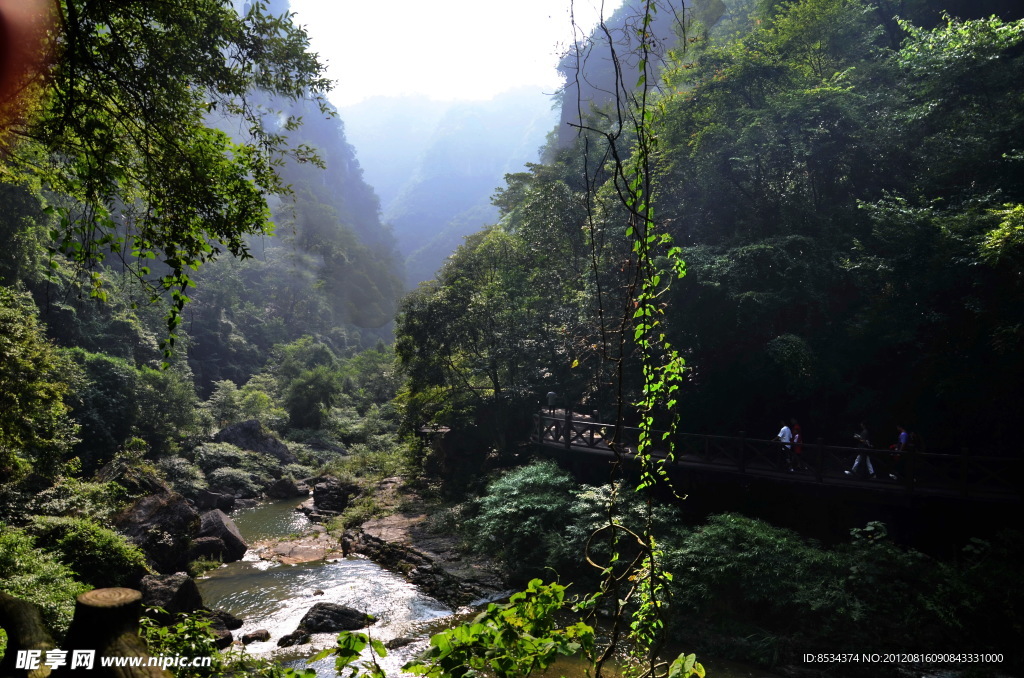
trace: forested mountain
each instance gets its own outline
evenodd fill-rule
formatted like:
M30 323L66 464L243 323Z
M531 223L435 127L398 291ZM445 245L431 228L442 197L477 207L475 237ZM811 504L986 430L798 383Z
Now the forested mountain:
M408 287L430 278L466 236L497 218L489 197L502 182L504 175L538 159L538 153L555 120L548 98L533 91L511 91L484 102L451 102L442 104L421 98L372 99L342 110L350 138L366 171L367 180L382 196L383 218L393 229L398 249L405 258Z
M733 513L695 524L656 494L651 448L634 447L647 475L636 489L623 474L598 488L582 485L551 463L527 464L532 417L549 391L559 407L653 428L677 416L680 430L771 439L780 418L800 417L806 439L845 443L862 420L882 447L898 423L914 432L917 448L1019 456L1016 425L1024 416L1024 282L1024 8L1004 0L700 0L688 17L662 3L630 2L613 18L627 50L609 87L600 68L585 75L589 86L621 95L577 109L585 136L551 134L548 106L513 95L483 104L404 104L416 121L388 111L372 126L352 109L334 117L322 68L283 2L106 3L60 0L49 33L55 56L24 76L13 116L3 109L0 191L0 593L39 604L44 623L58 635L67 630L76 594L91 587L138 586L146 573L196 572L231 556L225 539L200 537L198 511L275 493L296 497L327 486L334 535L401 506L377 502L405 476L421 499L446 503L428 524L456 531L518 578L556 570L597 592L583 608L614 612L653 674L690 675L693 656L661 665L656 637L685 633L766 665L807 652L935 652L939 646L1003 655L1021 629L1020 535L974 537L952 562L900 548L872 521L835 548ZM583 621L563 630L554 612L570 608L562 587L534 580L526 591L431 644L434 659L458 647L425 672L460 676L485 655L495 670L528 672L556 651L575 654L593 631ZM208 637L203 652L220 658L209 675L304 675L232 652L220 655ZM171 655L205 634L193 617L190 635L154 627L151 649ZM397 568L454 589L438 561L427 567L403 560ZM382 641L343 635L338 658L349 659ZM174 529L150 523L140 506L185 517ZM364 140L380 147L383 164L360 169ZM440 264L438 274L399 300L402 290ZM371 184L381 181L386 220ZM907 502L926 521L930 505ZM680 21L688 40L672 42Z
M1004 3L944 6L971 18L940 18L940 3L865 3L842 0L809 0L799 3L731 3L717 29L668 53L649 127L659 146L652 156L657 220L681 249L688 276L659 294L668 337L690 364L679 406L685 430L770 437L779 418L800 417L807 436L845 442L858 421L866 421L886 439L903 422L934 449L976 448L1010 452L1024 403L1021 398L1019 247L1023 132L1024 24L976 17L989 9L1016 20L1021 8ZM496 199L503 219L462 246L432 284L407 298L399 315L398 348L411 377L415 416L481 422L496 417L516 422L549 390L584 408L609 411L617 363L608 361L609 327L631 335L626 293L635 261L622 229L626 218L607 156L601 156L593 134L586 166L582 142L553 154L555 161L513 175ZM599 112L585 123L614 136L614 112ZM625 341L626 381L636 378L635 351ZM628 131L616 137L620 153L632 144ZM431 406L444 393L445 406Z
M303 118L304 125L292 134L293 141L315 147L324 167L309 163L291 163L282 168L282 176L294 193L274 205L275 235L252 242L253 258L242 261L226 260L209 265L197 277L198 291L188 309L188 357L201 388L206 391L215 380L230 379L241 385L265 362L273 345L293 341L307 334L321 337L338 353L369 347L390 336L389 326L402 290L403 271L390 228L381 223L378 198L364 179L353 148L347 141L343 121L297 106L289 113Z
M271 360L274 348L315 336L331 355L347 356L387 339L403 276L390 231L380 222L379 201L366 183L334 109L316 94L327 84L317 78L320 67L305 52L305 37L286 17L267 15L261 5L236 15L229 5L184 11L154 9L145 23L129 10L73 7L81 21L76 47L83 51L73 78L59 61L46 84L53 90L21 125L9 127L2 169L0 231L5 254L0 263L5 330L0 379L6 385L0 465L4 478L17 477L35 457L51 459L45 473L59 473L62 454L72 451L90 473L138 439L157 456L174 450L204 427L196 400L228 382L239 388ZM248 83L227 69L219 47L193 61L188 70L159 71L204 20L238 45L237 59L247 58L244 45L257 38L265 43L253 60L263 70ZM150 64L149 79L123 78L122 59L130 52ZM26 365L45 372L40 381L24 380ZM122 26L113 45L111 33L94 28L97 24ZM62 349L55 353L40 336L44 332ZM28 390L18 396L15 381Z

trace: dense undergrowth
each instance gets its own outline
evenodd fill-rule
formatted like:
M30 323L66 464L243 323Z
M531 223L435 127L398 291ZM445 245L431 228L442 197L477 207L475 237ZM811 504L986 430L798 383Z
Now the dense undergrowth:
M397 293L388 247L368 186L356 196L329 196L328 180L288 166L302 199L274 216L292 233L251 260L203 267L189 322L169 328L121 269L98 267L85 273L68 258L55 205L63 200L23 177L2 185L0 284L0 590L39 604L57 636L67 630L75 594L95 586L132 585L151 568L144 553L109 525L135 499L168 489L194 500L205 490L253 500L275 482L332 475L368 489L389 476L406 476L425 495L459 503L432 521L467 535L467 546L502 563L509 577L541 596L561 596L561 589L532 584L535 577L573 582L580 593L597 587L603 571L587 562L641 562L630 546L597 538L611 521L636 534L651 532L667 573L668 632L688 646L772 665L809 651L1007 651L1024 632L1024 598L1014 568L1022 554L1018 536L969 542L957 558L944 562L892 543L879 523L856 529L846 543L831 547L735 513L688 525L670 504L648 504L628 486L582 487L551 464L522 465L523 440L543 395L603 418L641 401L644 420L678 405L717 434L778 420L780 406L809 412L823 431L837 431L856 419L918 416L943 440L1015 450L1021 395L1022 129L1020 86L1024 79L1024 26L1019 21L938 19L934 2L897 3L928 29L893 19L893 2L805 0L798 2L729 2L727 19L665 58L664 89L641 111L639 128L616 139L614 162L583 140L545 148L545 161L511 176L495 198L502 220L468 239L431 282L404 298L395 324L396 348L381 344ZM647 182L658 189L625 204L676 240L671 269L684 255L693 284L667 289L659 282L662 256L632 249L620 192ZM188 642L219 660L209 674L282 675L273 665L217 654L200 618L146 632L154 650L176 653ZM651 317L663 318L666 339L693 358L693 373L676 372L678 391L655 392L643 354ZM294 462L213 440L215 433L250 420L286 447ZM350 527L387 509L367 491L331 527ZM620 173L643 133L661 144L647 150L642 182ZM331 123L317 125L317 142L348 160L333 167L359 169ZM516 625L527 598L485 620ZM597 138L609 131L606 117L585 121ZM179 333L175 356L160 350L168 331ZM479 640L494 630L482 623L462 633ZM643 296L630 280L644 266ZM370 217L364 224L342 223L358 212ZM430 444L412 441L416 431L435 436ZM105 303L82 301L91 291Z
M880 522L853 530L847 542L831 547L759 520L733 513L711 516L704 524L686 524L675 507L663 504L655 512L654 533L663 552L665 568L672 574L668 633L685 646L769 666L781 663L798 663L802 652L933 652L942 647L962 647L974 652L1007 652L1024 626L1024 592L1017 582L1017 564L1023 554L1019 534L1004 534L992 541L970 540L956 559L943 561L893 543ZM594 586L600 572L580 561L591 535L607 521L611 488L580 485L552 462L537 462L510 471L491 482L485 495L450 509L469 548L496 558L513 580L521 582L536 576L574 582L578 591ZM643 501L633 488L622 486L613 520L635 530L642 523ZM604 562L599 541L590 545L595 562Z

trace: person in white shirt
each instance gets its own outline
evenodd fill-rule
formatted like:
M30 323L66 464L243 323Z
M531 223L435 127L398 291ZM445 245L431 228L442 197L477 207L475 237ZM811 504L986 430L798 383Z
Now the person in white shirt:
M789 472L794 472L792 453L792 442L793 438L791 430L784 420L780 420L781 427L780 431L774 440L782 442L782 454L784 464L788 465Z

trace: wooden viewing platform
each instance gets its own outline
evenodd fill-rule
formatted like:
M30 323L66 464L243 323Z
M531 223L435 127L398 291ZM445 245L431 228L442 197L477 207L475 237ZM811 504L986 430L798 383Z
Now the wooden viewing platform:
M780 442L748 438L678 433L673 436L674 450L667 469L731 475L737 478L756 478L779 482L833 486L839 489L866 489L919 496L959 498L991 502L1020 503L1024 464L1020 458L972 454L966 451L956 454L911 451L897 454L889 450L826 445L821 441L802 444L794 472ZM531 439L543 449L563 451L573 457L590 457L630 461L635 458L640 428L623 427L617 452L609 443L614 439L615 424L602 423L568 411L542 412L534 416L534 428ZM857 470L864 475L847 474L856 455L869 454L877 477L868 479L865 463ZM669 450L661 430L653 434L653 457L665 459Z

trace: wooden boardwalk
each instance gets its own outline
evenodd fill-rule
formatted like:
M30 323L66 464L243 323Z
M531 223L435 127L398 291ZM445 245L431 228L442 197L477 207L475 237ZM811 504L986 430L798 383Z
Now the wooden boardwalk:
M1024 464L1020 458L966 454L913 452L896 455L890 451L826 445L820 442L802 445L799 454L787 454L780 442L747 438L678 433L674 437L674 452L667 462L669 470L735 476L738 481L747 478L781 482L833 486L839 489L871 490L887 493L921 496L958 498L978 501L1016 503L1021 501ZM631 461L635 456L640 429L623 426L617 451L611 448L616 426L595 421L580 415L557 412L535 414L532 440L545 449L563 451L573 457ZM848 474L856 455L869 453L877 477L868 479L865 464L861 462L860 474ZM664 459L668 452L660 431L655 433L654 456ZM790 458L796 458L794 470L790 472Z

